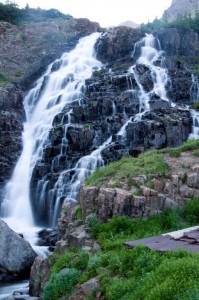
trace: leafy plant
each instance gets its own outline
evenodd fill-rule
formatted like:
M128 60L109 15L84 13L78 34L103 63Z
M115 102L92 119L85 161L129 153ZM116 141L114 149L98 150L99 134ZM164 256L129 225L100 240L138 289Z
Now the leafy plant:
M42 299L45 300L59 300L61 296L65 296L70 295L73 289L73 288L78 282L80 276L80 272L76 269L70 269L65 272L61 272L57 274L53 274L48 282L45 287Z
M185 204L183 208L182 213L182 214L185 220L192 225L197 225L199 221L199 198L194 198L196 199L188 200Z

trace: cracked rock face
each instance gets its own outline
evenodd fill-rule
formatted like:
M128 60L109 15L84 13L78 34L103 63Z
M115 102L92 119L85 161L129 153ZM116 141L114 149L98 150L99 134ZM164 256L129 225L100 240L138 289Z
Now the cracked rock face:
M172 0L171 6L165 11L163 15L163 19L169 21L173 21L178 15L189 14L193 17L195 17L195 14L196 12L199 8L199 4L198 0Z

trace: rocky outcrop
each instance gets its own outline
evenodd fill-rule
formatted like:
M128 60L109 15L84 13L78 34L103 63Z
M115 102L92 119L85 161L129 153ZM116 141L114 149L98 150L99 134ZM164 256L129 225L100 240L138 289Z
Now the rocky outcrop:
M188 60L189 58L194 60L199 52L199 38L198 33L194 32L193 30L183 31L180 30L175 28L168 28L166 29L160 29L156 31L154 31L154 35L156 35L160 41L161 47L165 52L167 57L168 56L177 56L175 60L180 59L180 56L186 56ZM181 63L183 66L183 61Z
M122 26L114 28L113 28L103 34L102 36L97 42L95 47L97 51L97 58L104 63L107 62L114 62L121 65L121 61L124 60L124 62L131 58L131 55L133 51L135 43L140 40L140 39L143 35L141 34L139 30L137 30L130 28Z
M30 269L31 265L33 264L34 260L37 255L33 250L28 242L26 241L16 233L10 229L4 221L0 220L0 237L1 241L0 254L0 281L7 279L12 279L19 276L21 277L28 276Z
M168 207L176 208L181 207L190 199L199 197L199 167L197 163L197 159L184 153L181 158L175 160L166 155L166 160L173 169L175 165L179 166L172 173L170 177L166 178L155 174L147 176L143 175L137 176L132 178L132 182L137 184L131 186L121 183L121 188L113 188L114 184L114 178L109 182L104 183L102 187L89 187L83 186L80 191L78 198L83 214L83 219L86 220L92 211L101 222L106 222L114 216L126 215L133 218L142 217L147 217L151 215L158 214ZM180 164L186 163L185 164L183 170ZM191 163L193 167L189 167Z
M137 63L135 68L136 74L145 91L150 93L150 111L144 114L141 120L134 120L135 115L142 109L139 99L139 87L133 74L128 71L129 67L133 65L140 54L139 46L142 43L135 44L142 36L140 32L130 28L118 27L104 33L96 43L97 57L107 65L99 71L94 71L91 79L86 80L85 94L82 96L81 103L77 102L67 105L61 113L54 118L53 127L50 132L48 142L43 151L42 159L38 161L34 169L31 181L32 204L38 222L49 224L51 206L47 196L51 189L56 194L55 182L57 182L59 174L64 170L70 170L65 172L63 181L65 185L66 195L69 190L67 184L73 176L77 161L83 156L88 155L112 136L112 141L101 153L105 164L119 159L124 156L134 155L147 150L168 147L174 147L183 143L188 137L191 131L192 121L188 110L176 107L172 107L170 102L161 99L154 92L152 95L153 83L150 68ZM172 102L184 105L191 102L190 89L192 84L191 71L182 64L177 68L175 58L168 71L172 76L172 80L168 80L167 88L169 97ZM45 212L39 209L37 203L38 185L41 180L45 180ZM155 63L162 67L169 64L175 55ZM68 119L68 113L72 108L71 123L66 129ZM119 134L120 130L129 119L126 125L126 134ZM67 146L63 148L62 143L63 138L67 138ZM155 33L158 37L163 35L161 30ZM131 55L134 49L135 57ZM168 36L173 32L167 32ZM64 199L62 197L60 205Z
M163 16L163 20L172 21L178 17L180 15L185 15L187 14L193 16L191 17L195 17L196 12L199 10L199 5L198 0L172 0L171 6L164 12Z
M53 62L57 58L64 52L70 51L76 44L79 38L99 30L99 23L91 22L87 19L75 19L62 19L40 22L34 22L28 23L18 26L3 22L0 22L0 60L1 72L9 76L13 80L18 82L23 78L21 83L24 88L29 88L34 82L44 71L49 63Z
M25 119L24 109L22 103L22 94L19 88L14 85L6 89L4 88L0 88L0 201L1 199L1 190L6 181L10 178L13 168L16 163L19 154L22 148L22 138L21 136L23 128L22 123Z

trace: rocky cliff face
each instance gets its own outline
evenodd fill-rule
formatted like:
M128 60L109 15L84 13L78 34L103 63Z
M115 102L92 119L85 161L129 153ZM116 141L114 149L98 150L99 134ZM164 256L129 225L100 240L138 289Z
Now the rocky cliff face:
M143 36L139 31L123 27L119 27L110 30L102 35L96 44L97 58L105 64L100 72L94 72L92 78L86 81L86 91L81 103L73 104L73 112L71 116L71 124L67 130L66 136L68 143L67 148L61 150L61 141L65 133L64 126L68 123L67 114L72 107L70 105L54 119L54 126L50 132L48 144L44 150L42 159L36 164L31 181L32 195L32 202L35 213L38 217L37 221L49 222L50 212L50 202L46 203L45 213L38 209L36 193L39 182L44 178L48 178L45 194L53 189L60 173L64 170L69 170L64 178L66 193L67 195L67 186L74 174L74 168L78 160L83 156L88 155L112 136L112 142L101 153L105 164L119 159L123 156L134 155L146 150L165 147L173 147L179 145L188 138L192 124L189 112L177 107L173 108L166 102L154 94L149 101L151 111L144 115L139 122L130 122L126 127L126 135L124 140L117 134L128 119L133 118L140 110L140 101L132 91L138 89L138 85L133 75L128 72L129 67L133 65L140 54L135 45ZM181 43L188 41L188 35L173 30L159 30L154 33L159 38L163 51L170 53L161 61L156 61L157 65L168 67L169 80L167 87L168 94L172 102L182 105L191 103L190 90L192 83L192 71L182 62L178 58ZM151 91L153 84L150 69L145 66L137 64L136 69L137 75L140 79L145 91ZM188 51L196 53L199 40L197 34L193 33L193 42L189 41L189 50L184 50L184 55L189 56ZM179 41L178 45L172 37L174 31ZM55 156L59 158L55 164Z
M139 122L129 122L126 127L126 135L124 140L117 134L128 119L133 118L140 110L140 102L135 92L139 90L138 84L134 76L128 72L129 68L134 65L140 54L139 49L135 44L144 36L139 30L123 27L119 27L110 30L102 35L96 44L97 58L104 63L104 67L99 71L95 71L92 77L86 81L86 88L81 103L77 102L67 105L63 111L53 119L53 127L50 132L48 142L43 151L42 159L38 161L34 169L31 183L33 207L39 222L49 223L50 205L46 196L45 213L38 209L36 191L39 183L44 178L48 178L48 184L45 191L46 195L53 188L61 172L67 168L71 170L64 179L66 183L66 191L68 182L73 175L73 169L78 159L91 153L112 135L112 143L101 152L103 160L107 163L129 155L135 156L141 152L151 149L177 146L187 139L191 131L192 121L188 110L172 106L155 94L150 94L150 112L146 113ZM21 148L21 132L24 115L21 99L21 91L27 90L32 84L44 71L49 63L59 56L62 52L70 50L75 44L79 37L90 33L98 29L98 25L87 20L75 20L61 21L57 23L52 22L50 26L45 23L30 25L35 28L24 27L23 33L30 49L29 60L26 52L19 41L21 37L19 28L8 26L1 37L6 44L2 46L1 53L5 52L8 47L9 43L17 45L16 50L17 59L19 66L23 66L22 59L25 63L23 71L27 71L27 66L32 66L31 72L26 72L26 76L21 77L10 93L8 89L2 89L2 95L3 103L7 102L2 111L2 129L1 139L2 151L1 162L2 167L1 184L5 183L10 174ZM155 65L168 68L169 79L166 87L169 98L172 102L182 105L191 103L193 99L190 94L193 69L184 60L193 63L199 50L199 36L192 31L188 33L179 32L175 29L163 29L153 33L158 39L165 54L162 59L157 59ZM145 92L150 92L153 88L153 82L150 68L138 63L135 70ZM71 123L66 132L64 128L68 121L68 113L72 108ZM37 41L36 34L40 28L44 43ZM67 138L68 144L63 151L61 144L62 138ZM45 41L47 35L51 45L46 46ZM13 104L11 94L16 100L16 108ZM58 43L54 47L54 39L59 39ZM4 71L9 70L4 63ZM7 29L13 39L6 33ZM5 151L5 144L9 151ZM9 124L12 117L12 125ZM16 39L13 38L15 31ZM24 50L19 50L20 46Z
M178 15L189 14L193 17L194 17L196 13L199 8L199 4L198 0L172 0L172 3L170 7L165 11L163 15L163 19L169 21L173 21Z
M0 191L3 186L11 175L12 171L22 147L22 124L25 119L25 115L22 101L25 93L43 73L51 62L60 57L63 52L71 50L76 44L79 38L99 30L99 25L86 19L71 19L69 20L60 20L27 24L19 26L12 25L4 22L0 22L0 67L1 71L0 78L0 83L3 87L0 87ZM2 78L7 78L3 82ZM9 87L5 86L6 82Z

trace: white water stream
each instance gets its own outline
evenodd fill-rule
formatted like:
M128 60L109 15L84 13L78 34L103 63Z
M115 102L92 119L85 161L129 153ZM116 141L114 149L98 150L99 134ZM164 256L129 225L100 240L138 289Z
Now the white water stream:
M189 139L199 139L199 111L193 110L195 109L190 109L190 111L192 118L193 122L192 127L192 131L189 137ZM194 103L199 101L199 83L198 78L193 75L192 76L192 85L190 89L190 94L192 102Z
M76 101L80 101L85 80L90 77L93 71L101 67L101 63L95 59L93 47L100 34L96 33L81 39L75 49L68 53L63 54L61 58L54 63L49 66L46 72L37 82L34 88L29 92L25 98L24 103L26 114L26 123L24 123L23 142L23 150L12 176L5 189L5 198L1 210L4 219L12 229L23 234L26 239L35 245L35 232L36 230L30 202L30 182L33 169L37 161L41 159L43 152L43 147L47 142L49 131L52 127L52 123L55 116L62 111L65 105ZM59 67L54 71L51 67L56 65Z

